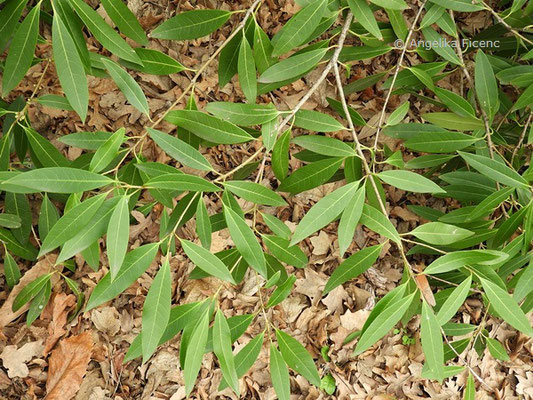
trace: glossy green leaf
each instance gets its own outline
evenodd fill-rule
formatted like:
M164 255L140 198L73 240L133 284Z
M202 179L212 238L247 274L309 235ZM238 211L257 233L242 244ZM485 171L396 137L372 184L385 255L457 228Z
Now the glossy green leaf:
M39 293L39 292L46 284L50 279L53 273L50 273L40 276L29 283L21 290L15 298L12 304L12 311L15 312L21 308Z
M0 51L4 50L6 45L14 34L17 25L23 11L26 5L27 1L13 0L7 0L3 8L0 12Z
M147 128L151 138L169 155L186 166L200 170L209 171L213 169L209 163L201 153L193 147L184 141L178 138L157 130L151 128Z
M4 259L4 272L6 283L9 288L13 288L19 281L21 277L21 273L19 268L17 264L14 259L9 252L5 252Z
M263 251L256 237L253 232L242 217L233 210L225 205L224 206L224 216L232 239L239 252L252 268L265 277L267 276L267 272L266 263Z
M490 120L495 115L499 107L499 102L498 87L494 73L488 57L484 54L482 50L478 50L475 57L475 90L481 107L486 113Z
M383 181L388 184L396 187L400 189L412 192L425 193L444 193L445 191L432 181L419 174L413 172L402 170L389 170L378 173L377 176Z
M31 10L15 31L3 69L2 86L2 96L6 97L9 92L15 88L25 75L32 63L37 42L39 27L39 19L41 3L39 1Z
M116 278L126 255L129 239L129 223L130 215L128 206L129 196L122 196L115 207L108 224L106 242L106 247L110 271L112 281Z
M282 206L287 204L283 198L278 194L260 184L249 181L239 181L235 180L225 182L224 186L237 196L257 204L262 204L272 206Z
M239 378L243 376L253 365L257 359L261 350L263 342L264 336L264 332L255 337L242 348L235 356L235 367L237 374ZM224 377L223 378L219 386L219 390L223 390L224 388L229 387Z
M410 106L410 102L405 102L392 112L389 116L386 123L388 126L395 125L401 122L405 117L406 116Z
M290 400L290 381L289 372L286 364L280 352L278 351L272 342L270 345L270 365L269 363L272 385L279 400Z
M278 191L296 194L320 186L331 178L340 166L343 160L342 158L331 158L314 162L300 168L293 172L290 176L283 180L278 188Z
M484 129L484 125L482 121L474 117L470 116L463 116L452 113L446 112L435 112L431 113L426 113L420 115L423 119L442 128L454 130L469 131L481 129Z
M122 33L131 39L142 45L148 45L148 40L142 27L130 9L120 0L102 0L102 3L108 15Z
M172 190L203 192L212 192L221 190L219 187L204 179L194 175L171 173L173 174L163 174L150 179L145 185L145 186L150 188Z
M516 189L512 187L510 188L502 189L493 193L488 196L474 208L468 217L468 220L475 220L480 218L489 214L510 196Z
M142 314L142 345L143 363L149 359L156 349L168 323L171 309L171 280L170 265L168 259L166 259L153 280L144 302Z
M376 20L371 9L366 0L348 0L348 4L356 20L370 33L379 40L384 39L381 33Z
M466 299L469 293L472 282L472 277L471 275L466 279L458 286L453 290L448 298L444 303L437 313L436 318L440 326L444 325L446 323L455 315Z
M314 362L311 356L303 346L301 343L286 333L280 330L276 330L276 336L281 353L288 366L303 376L312 384L316 386L320 386L320 379Z
M422 310L420 334L421 342L427 365L436 379L440 382L444 379L444 358L443 341L440 326L430 306L423 300L422 306Z
M229 11L212 9L199 9L181 13L169 19L152 31L151 36L155 38L173 40L187 40L199 38L207 35L221 27L229 18L233 14Z
M291 275L276 288L273 292L268 301L266 306L267 308L276 306L284 300L289 296L293 288L294 284L296 280L296 276Z
M32 213L28 197L22 194L12 193L9 192L5 194L4 209L6 213L15 215L21 220L21 225L17 228L11 228L11 232L21 244L27 244L32 228Z
M379 211L375 208L367 204L363 205L363 211L360 219L360 223L364 225L368 228L381 235L388 238L398 244L401 243L401 239L398 233L390 221Z
M253 54L257 68L260 74L261 74L271 66L276 61L272 56L273 47L270 40L268 36L254 19L254 33L253 50Z
M325 136L317 135L306 135L297 137L292 140L292 142L304 148L319 154L333 157L348 156L346 157L354 156L358 156L354 149L347 144L337 139Z
M280 237L288 240L291 234L291 231L289 227L275 216L269 214L261 213L262 217L266 224L273 233Z
M471 116L475 117L475 111L471 104L466 100L462 97L451 91L444 89L435 87L434 92L444 104L453 112L459 115L467 117ZM435 8L443 9L437 6Z
M160 51L153 49L139 48L135 48L134 51L140 59L142 63L142 65L120 60L121 64L125 65L127 68L143 72L148 74L159 75L171 75L188 69L176 60L175 59Z
M220 259L204 248L184 239L181 239L181 244L186 254L193 263L209 274L213 276L228 282L235 283L234 279L227 267Z
M87 114L89 98L87 80L82 61L77 51L75 43L70 35L66 26L59 16L56 15L53 19L52 28L52 42L53 54L58 77L66 97L72 107L80 117L82 121L85 121Z
M533 261L530 260L529 265L525 267L519 278L514 291L513 297L516 301L520 302L533 291Z
M410 234L428 243L438 245L448 245L466 238L472 236L474 232L452 225L439 222L430 222L421 225L412 230Z
M239 386L238 377L235 364L235 360L232 351L232 342L230 334L230 329L228 323L221 310L220 309L216 312L213 330L213 347L221 368L224 378L229 384L238 397L240 393Z
M66 135L59 138L58 137L58 141L65 144L69 146L77 147L82 149L91 150L97 150L115 133L100 131L95 132L77 132Z
M315 111L309 110L300 110L295 114L294 125L304 129L321 132L332 132L346 129L343 125L334 118L332 116ZM356 154L352 151L350 155ZM338 154L335 156L340 156L343 154ZM311 137L310 135L305 137Z
M50 280L47 280L45 284L37 294L31 301L28 312L26 318L26 322L27 326L31 326L31 325L40 315L47 304L50 298L51 292L51 285Z
M365 187L364 185L358 188L354 196L346 206L341 216L338 228L338 235L339 251L342 257L352 242L358 222L361 216L365 200Z
M458 65L462 65L461 61L455 52L454 47L447 45L443 45L446 43L446 39L438 33L431 27L427 27L422 29L421 30L425 38L429 42L437 43L440 45L432 46L432 50L446 60L454 64ZM439 4L440 6L444 6L444 4Z
M482 155L472 154L461 152L459 152L460 155L469 165L477 170L482 174L493 180L512 187L529 187L527 181L514 170L503 163Z
M286 81L306 73L315 67L320 62L327 52L327 49L319 48L321 49L312 50L301 54L297 54L272 65L263 72L259 77L258 82L263 83L270 83Z
M206 346L208 337L209 311L207 309L191 331L190 341L188 344L184 363L183 367L186 392L187 396L190 394L195 384L198 373L200 370L204 353L204 350Z
M333 191L318 201L307 213L296 227L292 238L290 244L294 245L330 223L341 213L354 196L359 182L352 182Z
M397 10L403 10L408 8L407 4L402 0L371 0L371 2L377 5L386 9Z
M242 39L240 46L238 60L238 67L239 83L244 94L249 103L254 103L257 96L257 81L255 63L251 47L248 40Z
M463 394L463 400L475 400L476 395L475 388L475 382L473 376L469 373L467 380L467 381Z
M422 132L408 139L405 143L406 147L412 150L431 153L449 153L461 150L479 141L481 139L459 132L444 131L440 132Z
M424 271L427 274L435 274L447 272L464 267L464 266L473 264L490 265L495 264L508 258L508 254L499 251L491 250L465 250L446 254L433 261Z
M272 104L248 104L225 102L209 102L205 108L205 110L219 118L224 119L234 124L244 126L248 126L264 124L275 119L280 114Z
M104 170L113 160L117 155L118 151L124 140L125 132L124 127L118 130L105 142L102 145L96 152L91 160L89 168L92 172L100 172Z
M272 254L279 260L293 266L300 268L304 268L307 264L308 260L304 252L296 245L291 246L289 240L284 238L272 235L262 235L264 243Z
M496 359L503 361L508 361L510 358L502 344L498 341L489 337L490 338L486 338L487 344L487 346L491 355Z
M20 228L21 226L21 219L18 215L6 213L1 213L0 216L0 225L1 227L10 228Z
M208 250L210 249L211 243L212 229L211 224L206 206L203 200L201 197L197 204L196 215L196 231L199 238L201 242L203 247Z
M377 259L384 245L376 245L374 246L367 247L355 253L345 260L334 270L325 286L323 294L325 295L337 287L363 273L373 265Z
M290 128L277 138L272 150L272 157L271 166L275 176L280 181L284 180L288 173L289 157L288 153L291 137L291 133Z
M32 128L28 127L24 127L24 131L28 140L31 149L38 160L44 167L67 167L71 164L54 145Z
M86 312L114 298L125 290L145 272L153 261L157 253L159 243L150 243L152 244L143 245L129 252L126 256L120 270L115 279L111 281L110 273L107 273L98 283L92 292L86 307Z
M170 122L180 127L184 128L207 141L219 144L233 144L246 142L253 139L247 132L231 123L199 111L189 110L175 110L168 113L165 119Z

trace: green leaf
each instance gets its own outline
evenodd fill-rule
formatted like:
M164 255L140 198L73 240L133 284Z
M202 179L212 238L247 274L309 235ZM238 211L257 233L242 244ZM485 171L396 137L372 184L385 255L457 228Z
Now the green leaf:
M283 180L278 188L278 191L287 192L294 194L300 193L307 190L312 189L321 185L330 179L338 169L343 161L343 158L331 158L311 163L294 171L290 176Z
M231 123L198 111L190 110L175 110L168 113L165 119L170 122L193 133L198 136L210 142L220 144L233 144L246 142L253 139L247 132Z
M170 75L189 69L173 58L157 50L142 48L135 48L134 51L140 59L143 65L137 64L122 60L119 60L121 64L127 67L127 68L143 72L148 74L159 75ZM120 0L113 0L118 1Z
M258 204L262 204L270 206L282 206L287 204L283 198L278 194L260 184L249 181L239 181L235 180L233 181L228 181L224 183L224 187L228 189L236 195L248 201Z
M357 21L370 33L379 40L383 40L383 37L379 28L376 20L373 14L372 10L365 0L348 0L348 4Z
M269 83L280 82L291 79L306 73L315 67L322 59L327 52L327 49L322 48L313 50L303 53L294 55L290 57L272 65L263 72L259 77L258 82L263 83Z
M341 50L339 58L339 62L359 61L371 59L390 52L394 48L387 45L380 45L375 47L367 45L359 46L346 46Z
M35 260L37 254L37 250L33 246L29 244L22 245L13 235L10 231L2 228L0 228L0 241L4 242L8 250L12 252L13 254L18 256L27 260Z
M235 357L235 366L237 374L239 378L243 376L253 365L257 359L261 350L263 342L264 336L264 332L255 337L249 342L239 351ZM224 377L223 377L219 387L219 392L229 386L228 385Z
M471 104L466 100L462 97L451 91L441 88L435 87L433 91L446 106L453 112L461 116L468 117L475 117L475 111ZM435 6L437 8L441 7Z
M64 93L69 102L84 123L87 115L89 95L87 81L82 61L77 51L75 43L69 33L67 28L59 15L55 15L53 19L52 28L52 42L53 54L58 78Z
M295 114L294 125L304 129L321 132L333 132L346 129L343 125L334 118L332 116L315 111L309 110L300 110ZM349 155L352 156L356 154L353 150ZM340 156L343 154L338 154L334 156ZM310 135L305 137L311 137ZM320 137L319 135L314 137Z
M333 221L343 211L345 206L350 202L354 195L358 186L358 182L352 182L330 193L318 201L307 213L296 227L290 243L291 246L301 241Z
M261 74L271 66L276 61L272 56L273 47L268 36L254 19L254 31L253 52L255 63L260 74Z
M280 114L272 104L248 104L225 102L211 102L206 105L205 110L219 118L224 119L234 124L244 126L248 126L264 124L275 119Z
M264 277L267 277L267 272L266 263L263 251L258 241L253 232L242 217L233 210L225 205L224 206L224 216L232 239L237 249L249 265Z
M255 103L257 95L257 79L256 75L255 64L251 47L248 41L244 38L241 42L239 51L238 62L238 67L239 83L244 94L249 103Z
M60 167L51 167L27 171L14 176L0 183L0 190L9 191L15 193L34 193L38 192L63 193L73 193L86 191L98 188L113 183L110 178L86 171L72 168Z
M6 213L1 213L0 216L0 225L1 227L10 228L20 228L21 226L21 219L18 215Z
M16 87L25 75L32 63L37 42L39 27L39 19L41 2L38 2L31 10L17 29L14 34L5 63L3 71L2 84L2 96L6 97L9 92Z
M233 37L221 51L220 53L219 60L218 73L219 87L222 88L230 81L237 72L238 66L238 58L241 39L242 41L242 36L237 34Z
M122 37L103 20L101 16L86 3L82 0L68 0L78 15L90 31L103 46L113 54L127 61L142 65L141 61L133 49L126 43Z
M353 156L358 156L354 149L347 144L337 139L318 135L306 135L297 137L292 140L292 142L304 148L319 154L334 157L344 156L348 157Z
M113 160L117 155L118 151L124 140L125 131L124 128L120 128L105 142L102 145L96 152L92 158L90 164L89 169L93 172L100 172L104 170Z
M327 294L337 287L363 273L373 265L377 259L384 245L376 245L374 246L367 247L353 254L339 265L331 275L324 288L323 295Z
M82 149L91 150L97 150L114 134L110 132L98 131L95 132L77 132L66 135L59 138L58 137L58 141L65 144L69 146L77 147Z
M431 113L426 113L420 115L423 119L442 128L455 130L470 131L475 130L484 129L484 125L482 121L474 117L470 116L461 116L453 113L445 112L435 112Z
M398 322L411 304L416 293L416 292L409 296L398 299L387 304L381 312L375 317L362 334L357 344L354 355L360 355L388 333Z
M152 31L151 36L155 38L173 40L187 40L199 38L207 35L215 31L223 25L228 20L232 13L228 11L215 9L207 10L194 10L181 13L169 19Z
M261 213L264 221L271 231L278 236L288 240L291 234L291 231L289 227L275 216L269 214Z
M288 297L292 290L297 276L291 275L276 288L270 297L266 306L268 308L273 307L280 303Z
M286 364L282 356L273 343L271 343L270 346L270 365L269 363L272 385L279 400L290 400L290 381L289 372Z
M503 361L508 361L510 358L502 344L498 341L494 339L490 338L486 338L487 346L491 355L496 359Z
M463 12L470 12L479 11L485 9L481 3L475 4L470 0L430 0L430 2L440 5L442 7L456 11Z
M371 2L377 5L386 9L397 10L403 10L408 8L407 4L402 0L371 0Z
M435 86L433 82L433 78L427 72L420 68L416 68L416 66L414 67L410 67L409 70L425 87L433 91L435 90Z
M227 267L222 261L208 250L189 241L181 238L181 243L184 251L191 261L201 269L213 276L218 278L235 284L234 279Z
M503 163L485 156L460 152L459 151L460 156L472 167L479 171L482 174L493 180L512 187L525 187L529 188L529 185L526 180L515 171Z
M476 395L475 388L475 382L473 376L469 373L467 380L467 381L463 394L463 400L475 400Z
M281 353L288 366L303 376L312 384L316 386L320 386L320 378L316 369L315 363L310 355L300 342L281 330L276 330L276 336Z
M388 218L375 208L367 204L364 204L362 214L360 219L360 223L364 225L368 228L381 235L393 241L398 244L401 244L401 239L398 233Z
M190 145L182 140L178 138L151 128L147 128L147 130L153 140L169 155L186 166L200 170L211 171L213 169L209 163L200 152Z
M204 179L194 175L170 173L172 174L163 174L150 179L145 185L145 186L150 188L172 190L203 192L214 192L222 190L219 187Z
M30 304L26 319L27 326L29 327L39 316L48 302L50 298L51 292L51 284L49 279L37 294L32 300Z
M468 217L468 220L471 221L478 219L490 213L509 197L516 189L512 187L510 188L502 189L493 193L488 196L474 208Z
M53 273L48 273L37 278L25 286L18 294L15 298L12 305L12 311L15 312L19 310L23 306L36 296L39 292L46 284L50 279Z
M208 309L207 309L192 330L189 344L188 342L187 350L183 367L186 391L187 396L190 394L195 384L198 373L200 370L205 349L207 344L208 334L209 316L210 314Z
M9 288L13 288L19 281L21 277L21 273L19 268L17 264L9 252L5 252L4 259L4 272L6 283Z
M467 265L477 264L486 265L490 265L495 264L508 258L508 254L499 251L491 250L465 250L446 254L433 261L423 272L427 274L437 274L452 271L463 267Z
M289 128L280 136L279 136L274 145L272 151L272 157L271 166L275 176L280 181L284 180L288 173L289 155L289 148L291 137L291 132Z
M27 196L22 194L10 193L9 192L5 194L4 209L6 213L15 215L20 219L21 223L20 227L16 228L11 228L12 233L22 245L28 243L28 239L32 228L32 214Z
M486 113L491 120L499 109L499 100L498 87L493 69L487 56L479 49L476 54L475 59L475 90L481 107Z
M132 76L128 72L123 69L116 63L106 58L102 58L103 64L113 80L129 102L132 105L141 112L149 116L149 108L147 100L142 89Z
M212 229L211 224L206 206L202 198L200 198L197 205L196 214L196 231L199 238L201 242L203 247L208 250L210 249L211 243Z
M149 359L156 349L169 321L171 306L171 282L170 265L167 257L152 282L144 303L142 313L142 345L143 363Z
M531 104L533 104L533 84L532 84L525 90L523 92L511 109L511 113L513 111L519 110L526 107L531 107Z
M530 260L529 265L524 269L519 278L514 291L513 298L518 302L522 301L527 295L533 291L533 261Z
M448 245L467 238L475 234L472 231L452 225L439 222L430 222L419 226L410 232L410 234L428 243L438 245Z
M39 257L49 252L62 245L72 238L89 224L96 213L101 207L105 200L106 196L104 193L87 199L69 210L53 225L44 239L40 248Z
M386 123L388 126L395 125L401 122L405 117L406 116L410 106L410 102L406 102L392 112L389 116Z
M386 183L400 189L412 192L425 193L445 193L445 191L432 181L419 174L413 172L402 170L389 170L378 173L377 176Z
M16 27L24 9L26 5L27 1L13 0L8 0L0 12L0 51L4 50L6 45L14 34Z
M274 48L272 52L272 56L278 56L288 52L294 48L303 44L310 36L319 24L322 17L326 10L327 0L315 0L307 5L289 20L276 35L273 39Z
M263 241L271 253L279 260L298 268L304 268L307 264L308 260L304 252L296 245L291 246L289 240L284 238L272 235L262 235Z
M422 29L421 30L426 40L429 42L437 43L437 45L430 48L436 53L446 60L454 64L458 65L462 65L461 61L455 52L453 47L447 44L446 39L440 35L431 27L427 27ZM443 4L439 4L440 6L444 6Z
M469 277L453 290L447 299L439 310L436 317L439 324L441 326L448 322L457 312L460 307L462 306L467 297L469 293L472 282L472 277L470 274Z
M124 291L146 271L156 256L159 245L158 243L150 243L152 244L143 245L129 252L126 256L119 272L115 279L111 281L110 273L107 273L98 283L92 292L86 307L86 312L114 298Z
M516 329L529 336L533 336L533 330L529 321L522 310L509 294L509 293L494 283L485 279L480 277L480 280L487 297L491 305L503 320Z
M40 163L46 167L68 167L70 163L57 149L53 144L42 136L31 127L24 127L24 131L30 145L31 149Z
M341 257L346 252L353 239L357 225L361 216L365 200L365 187L363 184L356 192L354 196L347 205L342 213L338 227L338 236L339 250Z
M479 141L481 139L459 132L444 131L440 132L422 132L412 137L405 142L406 147L412 150L431 153L451 153L469 146Z
M106 242L106 246L110 271L112 281L116 278L126 255L129 239L129 223L130 215L128 206L129 196L123 195L120 199L118 203L115 207L108 224Z
M219 362L224 378L229 384L238 397L240 394L237 371L236 370L234 357L232 351L232 342L230 334L230 329L228 323L225 318L222 311L220 309L216 312L213 330L213 348Z
M120 0L102 0L102 3L108 15L123 34L140 44L145 46L149 44L147 37L141 25L127 6Z
M440 326L430 306L423 300L422 306L422 310L420 334L421 342L427 365L436 379L441 383L444 378L444 352L442 335L440 330Z

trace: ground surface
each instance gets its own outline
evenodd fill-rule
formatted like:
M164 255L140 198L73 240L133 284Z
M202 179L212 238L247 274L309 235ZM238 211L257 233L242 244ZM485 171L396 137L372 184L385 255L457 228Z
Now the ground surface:
M321 374L332 373L338 389L329 397L296 374L291 377L293 399L337 398L342 399L459 399L466 375L446 380L442 385L419 378L423 360L416 318L401 333L388 335L369 351L357 358L352 357L353 343L342 345L346 335L361 327L376 301L401 279L400 261L394 251L386 246L377 264L370 271L323 297L321 291L331 272L341 262L336 241L336 225L331 225L301 244L310 258L310 263L305 270L299 270L294 292L280 305L269 311L269 318L275 325L292 333L315 357ZM162 346L145 366L136 360L123 365L122 360L131 342L140 330L142 304L158 265L155 261L148 271L131 287L116 299L67 323L66 315L74 307L75 299L61 284L55 286L52 300L39 319L28 328L23 317L4 327L0 343L0 399L43 399L51 352L69 337L88 331L85 342L62 347L65 359L77 356L78 351L89 348L91 361L76 398L80 400L129 399L184 399L183 377L179 365L179 336ZM50 139L79 130L115 130L123 126L133 135L148 121L125 100L111 80L89 77L90 114L84 126L73 113L37 106L29 108L33 126ZM532 344L503 325L496 337L505 342L512 359L504 363L496 361L487 353L481 358L472 350L465 357L487 384L498 392L490 394L478 386L479 398L533 398ZM208 38L181 44L164 41L152 41L151 46L165 52L191 67L197 67L222 43L239 19L238 13L228 25ZM174 304L182 304L202 299L214 292L221 282L214 279L188 280L187 273L194 267L180 254L171 260ZM140 73L135 76L146 93L153 114L164 111L188 83L187 73L159 77ZM419 218L405 208L406 203L428 205L444 210L457 205L419 197L406 197L404 192L388 187L388 207L399 232L405 232L419 223ZM259 305L255 279L252 275L237 287L226 286L221 295L221 306L227 316L256 312ZM251 371L240 383L244 399L275 399L267 367L267 352L266 346ZM196 96L200 109L208 100L240 101L242 94L236 79L222 89L217 86L217 66L214 62L197 85ZM206 355L194 397L203 399L236 398L229 390L216 392L221 376L214 356ZM337 185L329 184L289 199L289 207L277 209L277 215L291 226L300 220L307 209ZM272 35L297 10L292 1L267 0L260 10L258 20L265 31ZM128 0L129 5L148 31L173 13L177 6L163 1ZM221 146L208 149L206 156L219 171L229 170L256 150L252 144L232 148ZM288 109L294 106L320 73L320 68L309 76L275 92L272 97L264 96L263 101L273 101L279 109ZM372 125L377 122L385 93L377 87L349 97L350 102ZM155 209L146 217L134 212L138 224L130 231L131 247L157 240L159 209ZM352 66L352 80L383 71L395 65L399 52L392 53ZM93 272L79 259L76 277L87 297L107 268L106 256L101 254L101 271ZM327 111L326 96L336 96L333 81L326 81L304 108ZM473 300L460 310L460 322L479 322L482 304ZM29 96L42 71L43 63L34 66L16 92ZM460 21L464 30L475 31L489 23L489 16L478 13ZM359 226L350 252L381 239ZM46 72L40 93L61 93L53 67ZM244 9L249 1L199 1L208 8ZM226 230L214 233L212 251L219 251L233 244ZM238 342L237 350L263 328L263 320L258 318ZM170 163L170 159L151 144L145 150L145 158ZM444 80L445 87L460 92L464 83L459 72ZM413 119L428 106L411 99L413 106L408 117ZM194 222L190 221L179 233L181 237L194 238ZM72 160L81 152L53 141ZM365 127L359 134L363 143L372 138L373 130ZM392 96L388 112L407 99ZM329 346L330 362L326 362L320 354L322 346ZM190 10L195 2L180 1L179 10ZM43 58L50 54L51 48L43 44L38 48ZM9 293L0 283L0 305ZM397 142L382 137L392 149L400 148ZM22 264L23 272L36 271L38 267ZM220 204L212 202L209 212L218 212ZM408 62L417 63L416 55L407 55ZM297 168L299 161L292 158L291 166ZM409 19L415 14L412 10L404 13ZM36 220L39 205L33 203ZM275 181L269 172L265 179ZM162 129L171 132L169 124Z

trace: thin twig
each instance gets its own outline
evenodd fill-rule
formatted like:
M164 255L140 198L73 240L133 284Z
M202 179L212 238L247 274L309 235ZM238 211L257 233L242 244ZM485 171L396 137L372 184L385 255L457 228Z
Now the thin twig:
M516 156L518 152L524 141L526 133L532 118L533 114L533 112L530 112L530 113L522 131L519 140L518 144L517 144L512 153L511 159L510 162L512 166L514 159Z

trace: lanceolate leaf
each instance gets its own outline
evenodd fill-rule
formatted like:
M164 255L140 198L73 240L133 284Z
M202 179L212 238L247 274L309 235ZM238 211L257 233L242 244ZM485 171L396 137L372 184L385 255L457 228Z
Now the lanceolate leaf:
M9 288L13 288L19 281L21 277L21 273L19 268L17 264L9 252L6 252L4 258L4 271L6 282Z
M143 362L147 361L156 349L168 323L171 309L171 282L170 265L168 259L166 259L152 282L144 303L142 315L142 344Z
M267 123L275 118L280 114L272 104L265 105L263 104L246 104L226 102L210 102L204 109L219 118L224 119L234 124L244 126L249 126Z
M142 45L148 45L148 40L142 27L128 7L120 0L102 0L102 3L107 13L111 19L117 26L121 32L133 40Z
M27 1L13 0L8 0L5 4L3 8L0 13L0 51L3 51L6 45L13 35L15 28L26 5Z
M277 258L281 261L294 266L298 268L304 268L308 262L307 258L301 249L296 245L291 246L288 240L284 238L272 235L263 235L263 240L265 244L271 253Z
M441 256L429 265L424 272L428 274L435 274L447 272L464 267L466 265L478 264L485 265L495 264L508 258L508 254L493 250L466 250L462 251L458 251Z
M125 131L123 127L117 131L105 142L100 146L91 160L89 168L93 172L99 172L103 171L116 156L118 152L120 147L124 140Z
M444 378L444 359L443 342L439 324L430 306L424 300L422 305L421 330L420 334L422 346L426 360L426 363L438 381L442 381Z
M105 58L101 59L111 77L121 91L129 102L133 106L143 113L147 115L149 114L149 109L147 100L141 88L131 75L117 64L109 59Z
M189 167L201 170L205 170L207 171L212 170L212 167L199 151L182 140L157 130L150 128L146 128L152 138L165 152L178 161Z
M529 336L533 336L533 330L531 324L521 309L512 297L503 289L496 284L483 278L480 278L481 283L491 305L503 320L518 330Z
M491 120L498 110L499 106L499 100L497 84L493 69L487 56L483 52L482 50L478 50L475 59L475 88L477 96L481 106Z
M348 3L351 10L354 15L356 20L369 32L375 37L381 41L383 37L380 31L376 20L370 7L365 0L349 0Z
M324 289L324 295L345 282L358 276L370 268L377 259L382 249L383 245L378 245L365 248L355 253L340 264L331 275Z
M157 176L149 180L145 185L150 188L170 190L203 192L214 192L222 190L219 187L204 179L194 175L172 173L170 174L165 174Z
M441 326L448 322L457 312L459 308L463 304L469 293L472 281L472 277L471 275L466 279L458 286L453 290L448 298L439 310L436 316L438 322Z
M215 316L215 322L213 328L213 345L214 351L219 361L224 378L229 384L238 397L240 393L237 371L236 370L234 357L232 351L232 342L230 334L230 329L228 323L221 310L218 310Z
M472 236L474 232L456 226L438 222L430 222L419 226L409 233L428 243L438 245L448 245L466 238Z
M318 49L295 55L272 65L262 73L258 80L261 83L267 83L280 82L294 78L303 74L315 67L318 62L325 56L327 49Z
M289 372L286 364L282 356L273 343L270 343L270 373L273 387L277 396L280 400L290 400L290 381Z
M39 26L39 18L41 2L37 3L32 9L28 14L15 32L14 37L9 49L8 55L5 61L2 80L2 96L5 97L11 90L15 88L25 75L31 65L37 41Z
M365 203L361 217L360 222L368 228L385 237L399 244L401 241L400 237L398 233L390 221L379 211L373 207Z
M254 103L257 95L257 82L255 64L251 47L245 37L241 42L239 51L238 64L239 83L249 103Z
M338 230L339 251L342 257L345 253L352 241L358 223L362 213L365 199L365 187L363 184L357 191L345 208L340 219Z
M190 394L194 386L195 381L201 366L205 348L207 343L208 335L208 327L210 316L210 312L206 310L203 316L198 320L191 333L190 341L188 344L183 369L187 396Z
M221 27L231 16L231 12L223 10L194 10L181 13L169 19L152 31L151 36L156 38L174 40L186 40L199 38L207 35Z
M461 150L479 141L481 139L459 132L444 131L440 132L422 132L408 139L405 143L406 147L413 150L430 153L449 153Z
M266 261L261 247L256 237L250 227L246 224L245 220L229 207L224 206L224 215L232 238L239 252L248 263L260 274L265 277L267 276Z
M98 283L94 289L90 297L86 307L86 311L96 307L112 299L124 291L146 271L154 259L158 249L158 243L152 243L137 248L127 253L121 268L115 279L111 281L110 273L107 273Z
M111 276L111 280L114 280L118 273L124 260L127 250L129 238L129 215L130 215L128 206L129 196L124 195L120 199L111 216L107 230L106 246Z
M205 204L202 198L200 198L197 205L196 214L196 231L201 242L203 247L209 251L211 244L212 228L207 209Z
M272 206L281 206L286 205L285 200L278 194L260 184L249 181L228 181L223 184L224 186L236 195L244 199L258 204L262 204Z
M82 121L85 121L88 107L88 92L87 81L82 61L77 51L75 44L68 31L64 23L58 15L54 15L52 26L52 43L54 59L59 80L66 97L72 107L80 117Z
M210 142L221 144L233 144L246 142L253 139L247 132L231 123L198 111L190 110L176 110L168 113L165 119L179 127L183 127L198 136Z
M283 180L278 189L278 191L287 192L295 194L317 187L324 183L333 176L340 166L343 160L342 158L331 158L311 163L298 169L287 178ZM274 151L277 150L275 146Z
M291 130L286 130L276 141L273 147L272 152L272 169L275 175L278 180L284 180L287 175L288 171L288 167L289 161L288 151L290 143L291 135Z
M310 355L301 343L283 331L276 330L276 336L281 353L287 365L303 376L312 384L316 386L320 386L320 379L313 360Z
M47 140L31 127L24 127L24 130L29 142L31 149L41 164L46 167L67 167L71 164L52 143Z
M50 279L53 273L48 273L37 278L25 286L18 294L14 300L12 306L12 311L15 312L27 303L39 293L39 292L46 284Z
M333 157L346 156L348 157L353 156L358 156L354 149L347 144L337 139L319 135L306 135L294 138L293 142L313 152Z
M474 168L487 177L503 184L514 187L529 187L527 181L514 170L502 163L485 156L460 152L459 153L470 166Z
M444 193L445 191L432 181L418 174L409 171L401 170L389 170L378 173L377 175L380 179L389 184L403 190L422 193Z
M328 224L336 218L342 212L344 208L352 200L359 182L352 182L340 188L329 194L317 202L307 213L297 226L290 243L294 245Z
M182 238L181 244L186 254L195 265L209 274L223 280L235 283L234 279L227 267L220 259L204 248Z

